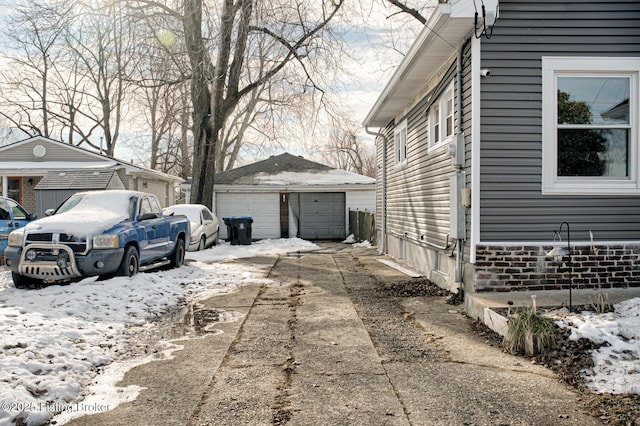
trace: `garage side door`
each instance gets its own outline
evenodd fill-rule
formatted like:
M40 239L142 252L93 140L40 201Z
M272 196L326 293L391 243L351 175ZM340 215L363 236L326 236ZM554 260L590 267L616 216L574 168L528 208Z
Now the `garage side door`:
M299 193L300 207L299 232L301 238L310 240L335 239L342 239L346 238L345 222L345 193Z
M227 238L226 226L222 218L228 217L243 216L250 216L253 218L252 229L252 239L280 238L280 212L279 193L218 193L216 196L216 213L220 221L220 238Z

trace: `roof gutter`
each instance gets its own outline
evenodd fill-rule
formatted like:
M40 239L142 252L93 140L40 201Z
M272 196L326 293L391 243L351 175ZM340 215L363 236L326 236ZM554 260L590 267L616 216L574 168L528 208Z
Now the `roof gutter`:
M368 114L364 120L365 125L369 125L387 101L390 95L395 91L397 86L403 79L408 71L412 68L414 64L419 58L424 48L425 40L438 32L432 30L443 16L451 14L451 6L448 4L440 3L433 11L423 29L411 46L404 59L399 65L386 85Z
M385 135L379 131L372 131L366 125L365 128L366 133L377 138L380 137L382 140L382 146L383 150L382 159L381 194L381 218L380 222L381 226L381 235L378 253L380 256L386 253L386 236L387 232L386 225L386 193L387 182L386 173L387 167L386 163L387 157L387 143Z

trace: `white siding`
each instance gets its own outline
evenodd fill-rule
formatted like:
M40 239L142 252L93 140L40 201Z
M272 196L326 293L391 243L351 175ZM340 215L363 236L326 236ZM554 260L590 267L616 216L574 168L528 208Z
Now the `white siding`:
M346 191L346 208L348 214L348 210L358 210L363 211L365 210L369 212L375 213L375 189L363 191Z
M252 239L275 238L280 238L280 214L279 193L216 193L215 213L220 221L220 238L227 238L226 226L222 218L241 216L250 216L253 218L252 229Z

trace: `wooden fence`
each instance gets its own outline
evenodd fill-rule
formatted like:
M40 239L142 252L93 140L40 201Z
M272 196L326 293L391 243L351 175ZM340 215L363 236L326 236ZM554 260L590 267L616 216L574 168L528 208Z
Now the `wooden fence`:
M349 210L349 233L354 235L356 242L369 241L372 245L376 245L375 214L367 211L353 210Z

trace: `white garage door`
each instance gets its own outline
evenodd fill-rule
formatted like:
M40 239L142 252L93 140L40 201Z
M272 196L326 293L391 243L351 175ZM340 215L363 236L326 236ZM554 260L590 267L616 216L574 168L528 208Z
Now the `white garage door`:
M345 218L345 192L341 193L300 193L300 213L299 232L300 238L312 240L323 240L343 239L346 237Z
M253 218L252 229L252 239L280 238L280 214L279 193L218 193L216 196L216 213L220 221L220 234L221 238L226 238L227 234L226 225L224 224L223 217L251 216Z

